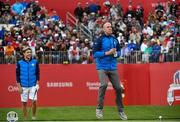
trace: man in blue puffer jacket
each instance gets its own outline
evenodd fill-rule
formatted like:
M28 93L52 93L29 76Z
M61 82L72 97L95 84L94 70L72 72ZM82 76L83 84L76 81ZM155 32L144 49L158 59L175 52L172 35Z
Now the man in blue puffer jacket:
M32 59L32 51L30 47L25 47L22 49L23 55L23 59L17 62L16 67L16 76L17 84L19 92L21 95L22 108L23 110L24 119L27 119L28 115L27 110L27 106L28 96L32 101L32 119L36 119L36 111L37 105L36 107L37 95L37 91L39 88L40 73L39 68L39 64L37 60L36 59Z
M96 116L98 119L102 119L103 118L103 114L104 98L106 89L108 85L108 81L109 79L112 84L114 89L115 89L116 95L116 102L118 109L119 114L121 119L123 120L127 120L127 117L123 110L122 95L122 90L118 76L117 69L117 57L120 56L120 46L118 41L112 34L112 27L110 22L106 22L103 24L103 28L104 34L97 39L94 43L93 48L93 55L95 59L96 63L96 67L98 74L100 82L100 85L98 95L98 104L96 110Z

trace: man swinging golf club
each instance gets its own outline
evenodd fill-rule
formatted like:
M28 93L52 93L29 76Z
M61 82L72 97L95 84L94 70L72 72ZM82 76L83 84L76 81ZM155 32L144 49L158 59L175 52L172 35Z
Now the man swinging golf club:
M32 51L30 47L24 47L22 50L23 58L17 62L16 67L16 77L18 89L20 94L21 94L21 98L23 113L24 119L27 120L28 118L27 106L28 98L31 100L32 100L32 118L33 120L36 119L36 113L37 105L36 107L37 96L37 92L39 88L40 72L39 68L39 64L37 60L32 58Z

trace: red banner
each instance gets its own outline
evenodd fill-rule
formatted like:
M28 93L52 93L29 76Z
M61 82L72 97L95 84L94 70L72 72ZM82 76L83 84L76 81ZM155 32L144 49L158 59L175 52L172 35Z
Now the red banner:
M94 64L84 65L80 64L66 65L57 64L52 65L49 64L45 65L40 65L40 71L41 76L40 85L40 89L38 93L38 102L39 106L95 106L97 103L97 96L99 84L97 73ZM168 105L167 100L167 92L170 84L173 83L173 75L176 71L180 69L180 63L164 63L160 64L118 64L118 72L121 80L124 84L125 88L125 96L124 101L126 105ZM1 83L0 87L1 91L0 98L0 108L5 107L17 107L21 106L20 97L16 84L15 75L15 65L0 65ZM105 98L105 105L115 105L115 94L113 89L111 83L109 83Z

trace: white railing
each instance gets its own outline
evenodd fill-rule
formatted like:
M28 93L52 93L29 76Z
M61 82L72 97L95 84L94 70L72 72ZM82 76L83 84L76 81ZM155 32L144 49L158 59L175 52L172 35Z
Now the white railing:
M92 41L93 41L93 35L91 31L86 27L88 26L85 26L85 25L81 23L80 26L79 31L80 29L80 33L85 35L86 36Z
M148 62L144 62L143 58L142 57L143 53L140 51L133 51L129 53L130 54L119 58L118 57L118 62L120 63L127 64L144 63L165 62L180 62L180 52L174 50L179 48L175 48L169 53L167 53L166 58L166 60L160 60L158 56L158 59L156 60L152 59L153 56L151 55L149 56L149 60ZM41 52L36 52L36 56L35 56L39 61L40 63L45 64L61 64L68 61L69 62L68 52L66 51L45 51ZM20 53L18 52L14 53L16 54L11 57L8 57L4 55L4 52L0 52L0 64L6 64L10 63L12 64L17 62L21 57ZM92 58L92 51L90 51L90 57L86 55L87 59ZM81 58L80 61L77 63L81 63ZM159 54L159 56L160 56L164 54ZM82 57L81 54L80 52L80 57ZM91 63L93 62L92 60Z
M86 37L92 41L93 36L91 31L82 23L79 22L78 19L74 18L76 17L74 16L69 12L67 12L66 15L66 24L69 24L75 26L77 30L78 29L79 30L81 34L85 35Z
M78 20L69 12L67 12L66 15L66 24L71 24L69 25L73 24L71 25L78 27Z

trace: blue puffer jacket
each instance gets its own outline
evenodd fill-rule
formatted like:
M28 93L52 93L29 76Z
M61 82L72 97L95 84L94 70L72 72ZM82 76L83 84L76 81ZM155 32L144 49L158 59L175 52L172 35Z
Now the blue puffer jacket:
M26 60L22 59L23 60L18 61L16 67L16 78L17 82L21 84L22 87L31 87L36 85L37 80L41 79L39 77L39 63L36 61L38 60L32 59L28 62Z
M93 55L96 61L96 66L97 70L116 70L117 68L117 60L116 58L120 56L120 46L118 41L114 36L110 35L110 36L103 35L97 39L94 43L93 48ZM111 49L113 48L116 48L117 52L117 57L114 57L113 55L109 55L107 56L106 57L105 52L110 50Z

